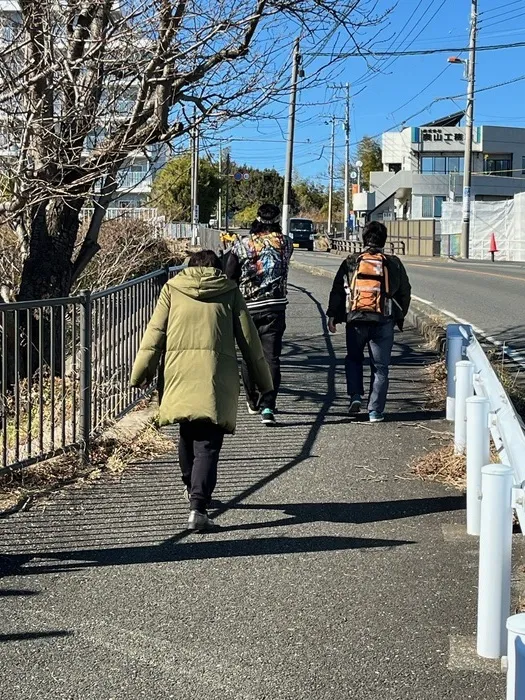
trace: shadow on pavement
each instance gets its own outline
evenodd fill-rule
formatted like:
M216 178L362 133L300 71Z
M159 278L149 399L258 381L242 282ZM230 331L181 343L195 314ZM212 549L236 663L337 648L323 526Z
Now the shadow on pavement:
M400 500L356 503L309 503L287 504L243 504L235 507L242 510L281 511L289 517L262 523L258 522L224 528L225 531L245 530L284 525L292 525L310 522L326 522L358 524L387 521L453 511L465 509L465 496L448 496L433 498Z
M0 591L0 598L5 597L28 596L32 596L39 595L38 591L29 590L11 589L4 589Z
M0 634L0 643L19 641L28 641L45 638L54 638L71 636L73 633L69 631L57 630L58 631L36 632L17 633L7 634Z
M208 559L335 551L370 548L386 548L414 544L410 540L373 539L349 537L317 536L292 538L288 537L279 537L233 540L216 540L206 539L206 535L195 533L190 534L201 541L179 543L180 535L174 537L159 545L153 546L135 546L73 551L47 552L38 556L43 560L52 559L57 561L49 564L41 562L32 566L27 564L18 571L18 575L49 574L100 567L172 562ZM21 564L27 563L27 556L21 558ZM14 555L13 564L18 559ZM220 534L221 528L216 531Z

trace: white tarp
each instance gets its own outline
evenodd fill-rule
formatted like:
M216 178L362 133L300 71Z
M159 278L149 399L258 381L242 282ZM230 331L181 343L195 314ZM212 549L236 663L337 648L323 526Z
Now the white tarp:
M509 200L490 202L478 201L472 202L469 257L476 259L490 259L490 239L494 233L498 250L496 256L497 260L525 261L525 193L521 193ZM441 251L443 255L458 255L462 221L462 202L444 202L443 207L441 225Z

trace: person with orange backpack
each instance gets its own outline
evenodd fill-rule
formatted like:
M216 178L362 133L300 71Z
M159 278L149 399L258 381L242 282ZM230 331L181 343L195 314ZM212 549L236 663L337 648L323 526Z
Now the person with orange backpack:
M335 333L337 324L346 322L346 335L347 353L345 365L348 394L350 398L349 413L355 415L361 411L364 396L363 373L364 349L368 346L371 370L371 378L368 408L370 422L383 422L388 389L388 379L395 325L401 330L411 302L411 286L404 265L397 256L384 254L384 248L387 238L387 230L383 223L372 221L365 226L363 233L364 252L351 255L342 263L333 283L327 312L329 332Z

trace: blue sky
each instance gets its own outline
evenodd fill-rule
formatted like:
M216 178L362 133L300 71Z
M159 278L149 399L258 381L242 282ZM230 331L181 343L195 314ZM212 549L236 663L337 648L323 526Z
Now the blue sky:
M349 58L340 63L335 80L333 74L324 85L301 90L299 97L295 157L295 167L301 175L325 183L327 178L330 130L327 120L333 115L342 119L344 112L343 92L329 86L334 83L350 83L352 87L351 138L353 154L357 141L364 135L375 136L400 126L405 120L408 125L417 125L464 108L466 87L462 66L447 64L447 53L424 56L400 57L396 59L370 59L375 71L368 70L364 58ZM396 50L459 47L468 45L470 0L399 0L386 21L379 43L374 44L378 50ZM283 173L285 158L284 135L287 127L287 105L280 103L271 108L275 117L237 125L233 124L223 136L231 138L232 159L257 167L274 167ZM523 0L479 0L480 24L479 45L525 42L525 5ZM498 124L525 128L525 79L509 85L481 92L476 95L475 124ZM477 64L477 88L483 88L525 75L525 47L493 51L479 52ZM337 129L336 162L341 163L344 156L344 132L340 124ZM306 74L313 72L323 59L305 55ZM444 100L431 105L434 98L460 96L453 100ZM379 0L379 7L385 8L392 3Z

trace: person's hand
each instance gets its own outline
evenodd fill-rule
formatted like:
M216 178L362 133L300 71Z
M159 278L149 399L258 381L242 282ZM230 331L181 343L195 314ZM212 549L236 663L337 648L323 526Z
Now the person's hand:
M334 334L337 332L337 328L333 318L330 317L328 320L328 328L330 333Z

